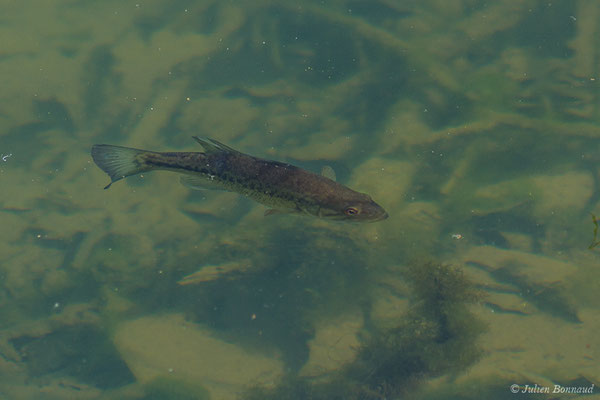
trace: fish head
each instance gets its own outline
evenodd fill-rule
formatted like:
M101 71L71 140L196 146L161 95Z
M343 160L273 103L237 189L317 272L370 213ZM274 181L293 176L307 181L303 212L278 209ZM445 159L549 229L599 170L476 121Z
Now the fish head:
M373 222L383 220L389 217L388 213L369 196L365 194L361 194L361 196L351 196L353 198L337 202L326 207L321 207L319 216L326 219L342 220L352 222Z

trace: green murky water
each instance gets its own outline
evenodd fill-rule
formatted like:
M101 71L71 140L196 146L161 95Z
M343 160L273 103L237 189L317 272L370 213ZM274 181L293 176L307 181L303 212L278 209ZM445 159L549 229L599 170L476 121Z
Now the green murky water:
M0 71L3 81L0 97L0 393L2 399L288 399L513 398L512 391L540 390L536 398L563 398L568 390L600 391L600 300L600 248L587 249L595 239L591 213L600 214L600 3L593 1L363 1L113 1L93 2L53 1L4 1L0 6ZM372 224L343 224L285 215L263 217L264 207L233 193L189 191L167 171L127 179L104 191L109 178L93 164L88 150L96 142L159 150L198 151L192 135L209 136L252 155L289 162L314 171L332 165L340 182L370 195L390 213L390 219Z

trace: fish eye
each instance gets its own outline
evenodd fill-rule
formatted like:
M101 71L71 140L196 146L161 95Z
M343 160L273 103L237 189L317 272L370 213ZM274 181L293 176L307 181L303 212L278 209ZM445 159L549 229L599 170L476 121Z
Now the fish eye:
M349 216L353 216L359 214L359 210L357 208L353 207L347 207L344 211L345 214Z

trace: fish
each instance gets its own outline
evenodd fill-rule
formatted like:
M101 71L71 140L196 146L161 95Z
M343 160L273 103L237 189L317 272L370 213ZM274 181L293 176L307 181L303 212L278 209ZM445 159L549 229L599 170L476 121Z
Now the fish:
M94 144L91 149L91 155L96 165L110 177L111 182L103 189L107 189L114 183L126 177L156 170L165 170L181 173L181 183L191 189L198 190L212 189L236 192L271 208L264 212L266 216L281 213L307 215L327 220L366 222L380 221L388 218L388 213L368 195L353 190L329 178L287 163L259 158L238 151L214 139L192 136L202 147L204 152L158 152L105 144Z

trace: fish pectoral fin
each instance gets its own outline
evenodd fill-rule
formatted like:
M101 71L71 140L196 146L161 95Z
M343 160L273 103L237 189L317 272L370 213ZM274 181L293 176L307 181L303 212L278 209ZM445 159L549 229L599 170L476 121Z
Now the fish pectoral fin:
M335 171L331 166L327 165L325 165L321 170L321 175L333 181L336 181L336 175Z
M199 176L185 175L180 178L180 182L185 186L193 190L217 190L226 191L227 189L223 187L223 185L216 181L210 179L210 177L203 177Z
M196 140L204 149L206 154L225 152L228 153L239 153L238 151L222 143L210 138L201 137L195 136L191 137Z

